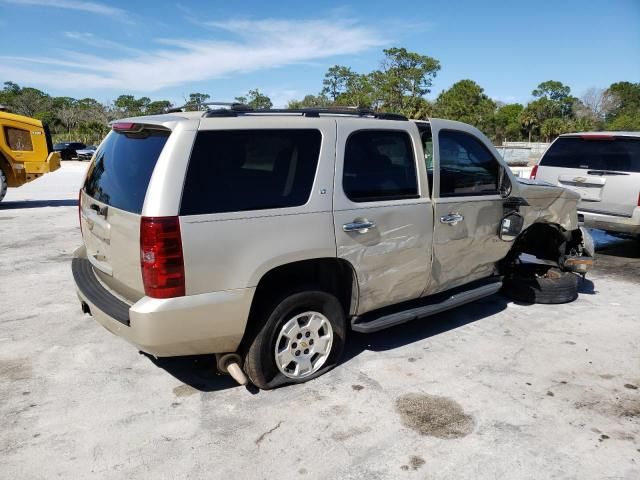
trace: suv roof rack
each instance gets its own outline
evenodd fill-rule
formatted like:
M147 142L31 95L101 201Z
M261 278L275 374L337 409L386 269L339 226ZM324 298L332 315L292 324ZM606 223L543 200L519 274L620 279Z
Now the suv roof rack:
M299 114L303 116L316 118L322 115L346 115L389 120L408 121L407 117L398 113L378 112L370 109L354 107L346 107L342 106L334 107L313 107L294 109L282 108L284 109L254 109L248 105L240 103L212 101L199 104L199 106L206 106L208 109L203 112L202 116L207 118L216 117L236 117L240 115L249 114L267 115L268 114L285 114L292 115ZM170 113L181 112L188 105L182 105L184 106L167 109L164 113ZM221 107L211 109L210 106Z
M206 106L207 107L212 106L229 107L234 110L240 111L244 109L253 110L249 106L236 102L224 102L212 101L210 102L203 102L198 104L198 107ZM178 107L166 108L163 113L172 113L181 112L189 106L193 105L188 103ZM206 113L212 110L207 108Z
M202 117L236 116L246 114L256 114L260 115L265 114L299 114L306 117L318 118L321 115L347 115L359 117L364 117L380 119L404 121L409 120L404 115L393 113L379 112L369 109L354 107L313 107L293 109L284 108L280 109L256 109L244 104L231 104L229 109L225 108L215 109L206 111ZM221 105L217 101L214 105Z

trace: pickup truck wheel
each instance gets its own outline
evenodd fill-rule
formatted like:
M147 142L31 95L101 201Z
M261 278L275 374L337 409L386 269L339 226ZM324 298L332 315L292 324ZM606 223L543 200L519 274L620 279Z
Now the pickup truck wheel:
M0 168L0 201L2 201L5 196L7 192L7 188L8 188L6 177L3 171Z
M343 351L346 332L346 320L342 306L335 296L325 292L309 290L287 295L265 312L266 318L261 327L249 345L244 357L244 369L252 383L262 389L269 389L289 383L301 383L316 377L324 373L336 364Z
M529 303L554 304L568 303L578 298L578 278L575 274L546 266L534 265L519 265L505 275L502 291L505 295L514 300Z

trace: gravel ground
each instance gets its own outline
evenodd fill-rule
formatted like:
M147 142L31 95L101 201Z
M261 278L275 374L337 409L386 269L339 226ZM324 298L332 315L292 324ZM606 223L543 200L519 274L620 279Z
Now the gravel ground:
M185 358L152 361L81 313L69 269L72 252L80 243L76 204L77 192L86 164L65 161L62 169L9 193L0 207L0 269L2 281L0 324L0 479L70 478L236 478L332 478L347 479L436 478L441 479L640 478L640 243L595 232L599 247L598 268L582 285L580 298L574 303L556 306L514 304L497 295L440 315L372 335L351 335L343 364L309 384L256 393L236 385L227 377L214 374L212 357Z

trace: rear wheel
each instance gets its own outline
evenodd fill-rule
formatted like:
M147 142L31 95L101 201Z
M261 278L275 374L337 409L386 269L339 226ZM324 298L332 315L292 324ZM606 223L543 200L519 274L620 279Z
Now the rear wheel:
M2 201L5 196L7 192L7 188L8 188L6 177L3 171L0 168L0 201Z
M539 265L520 265L516 266L505 275L502 292L507 296L517 301L529 303L554 304L568 303L578 298L578 278L575 274L547 266Z
M262 389L269 389L289 383L301 383L321 375L335 365L342 354L346 332L346 318L342 307L336 296L320 291L308 290L289 294L283 298L270 309L266 309L261 318L256 319L260 328L255 334L245 353L244 369L253 384Z

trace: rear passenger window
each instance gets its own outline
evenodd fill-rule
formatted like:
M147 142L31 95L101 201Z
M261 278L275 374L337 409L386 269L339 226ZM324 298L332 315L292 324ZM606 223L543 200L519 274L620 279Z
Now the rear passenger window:
M440 197L470 196L481 195L493 195L498 194L498 182L500 165L483 143L472 135L460 131L444 130L439 133L439 157Z
M321 133L317 130L258 130L202 131L198 133L190 160L182 197L181 215L208 214L291 207L303 205L308 201L316 172L321 144Z
M406 132L396 131L387 131L367 130L353 133L348 139L345 149L343 176L343 189L348 198L355 202L363 202L409 198L416 198L418 194L414 153L410 137Z
M26 130L18 129L16 128L6 127L5 132L7 143L10 149L14 151L31 151L33 150L30 132Z

